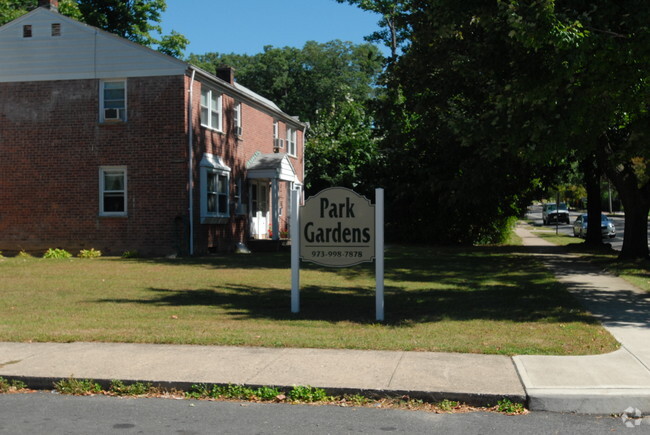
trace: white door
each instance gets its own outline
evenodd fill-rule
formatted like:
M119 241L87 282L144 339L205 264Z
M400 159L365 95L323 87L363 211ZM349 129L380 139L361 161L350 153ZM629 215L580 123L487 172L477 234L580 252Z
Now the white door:
M251 182L250 193L251 204L250 208L251 212L251 233L252 237L257 239L268 238L269 228L269 219L268 198L269 192L267 180Z

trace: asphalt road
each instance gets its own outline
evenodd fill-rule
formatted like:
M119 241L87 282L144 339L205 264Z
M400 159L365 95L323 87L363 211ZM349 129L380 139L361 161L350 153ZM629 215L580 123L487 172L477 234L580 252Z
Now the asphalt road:
M556 225L554 222L553 224L544 226L542 222L542 215L541 206L530 206L527 215L529 219L533 220L536 226L542 227L553 230L557 229L560 234L573 235L573 229L572 224L581 212L570 211L570 220L571 224L562 224ZM616 228L616 236L617 237L605 240L606 243L611 243L613 249L621 251L622 247L625 227L625 220L623 216L615 216L610 218L613 222ZM648 224L648 242L650 246L650 221Z
M645 433L650 427L649 419L624 420L619 417L581 415L537 412L519 416L511 416L495 413L477 412L462 414L438 414L427 412L345 407L198 401L191 400L121 398L101 396L86 397L66 396L45 392L40 393L0 395L0 434L67 434L215 434L397 434L501 434L505 433L548 434L580 434L591 435L621 433ZM625 422L632 424L632 428L626 427Z

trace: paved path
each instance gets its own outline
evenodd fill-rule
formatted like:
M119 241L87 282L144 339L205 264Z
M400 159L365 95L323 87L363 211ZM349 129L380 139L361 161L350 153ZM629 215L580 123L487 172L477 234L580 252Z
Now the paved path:
M24 379L33 388L51 388L53 381L69 377L93 379L107 383L111 380L140 381L186 389L196 383L264 385L284 387L307 385L325 388L332 393L352 393L404 395L436 401L446 399L480 405L493 404L504 397L520 402L528 400L529 409L600 414L621 413L630 406L650 414L650 300L647 295L622 280L603 273L575 256L565 254L520 226L517 231L530 251L552 270L621 343L621 348L611 354L590 356L506 356L446 353L239 347L102 343L0 343L0 377Z
M541 410L606 414L622 412L629 407L637 408L646 413L650 412L650 295L621 279L601 271L593 265L571 254L565 254L552 244L541 239L520 225L516 231L532 254L537 256L604 326L621 344L621 348L611 354L588 356L517 356L513 358L527 393L530 408Z

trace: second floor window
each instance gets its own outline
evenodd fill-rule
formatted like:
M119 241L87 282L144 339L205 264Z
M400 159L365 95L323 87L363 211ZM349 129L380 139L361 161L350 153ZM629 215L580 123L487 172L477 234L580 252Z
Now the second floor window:
M222 131L222 95L211 89L203 87L201 91L201 125L215 130Z
M288 127L287 130L287 137L286 141L287 145L287 150L288 154L292 156L296 156L296 130Z
M127 115L126 80L116 80L114 81L101 81L100 104L100 122L121 121L127 121Z
M242 104L238 102L236 102L234 106L233 116L234 130L236 136L242 136L243 131L242 126Z

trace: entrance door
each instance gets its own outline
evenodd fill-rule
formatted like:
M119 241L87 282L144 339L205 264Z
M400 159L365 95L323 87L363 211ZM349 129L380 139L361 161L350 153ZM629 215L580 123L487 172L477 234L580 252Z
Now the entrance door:
M268 181L264 180L251 182L250 190L251 206L251 233L252 237L257 239L268 238L269 219L268 198L269 194L268 185Z

